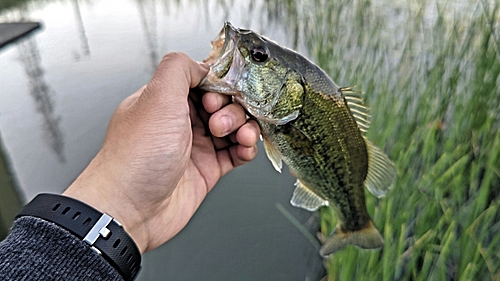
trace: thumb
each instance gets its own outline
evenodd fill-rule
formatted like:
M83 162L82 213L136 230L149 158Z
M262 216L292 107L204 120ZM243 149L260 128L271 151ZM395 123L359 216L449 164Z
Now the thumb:
M153 103L161 110L165 112L175 111L187 106L187 98L190 88L195 88L208 73L208 65L197 63L185 54L174 52L164 56L151 80L148 84L139 98L139 102Z

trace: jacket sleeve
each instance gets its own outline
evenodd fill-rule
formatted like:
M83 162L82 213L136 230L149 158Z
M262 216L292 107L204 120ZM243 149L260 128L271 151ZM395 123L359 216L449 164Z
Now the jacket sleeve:
M10 233L0 244L0 280L108 280L123 281L121 275L102 257L98 254L86 243L78 239L69 232L52 223L33 217L21 217L15 221Z

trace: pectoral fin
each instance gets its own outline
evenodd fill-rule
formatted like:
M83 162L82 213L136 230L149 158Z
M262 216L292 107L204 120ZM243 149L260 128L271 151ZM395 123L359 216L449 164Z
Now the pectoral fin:
M397 174L395 169L392 163L384 153L384 152L367 140L365 139L368 151L368 170L366 178L364 184L369 191L375 196L379 198L383 197L387 192L390 188L395 179Z
M290 202L292 206L302 208L312 212L318 210L320 207L328 205L328 201L324 199L317 195L304 185L303 185L298 179L295 184L296 188L294 191L293 196Z
M278 150L271 144L269 140L264 137L263 136L263 141L264 149L275 170L281 173L282 165L282 161L281 156Z
M256 117L260 120L271 124L278 125L283 125L288 123L296 119L299 115L299 111L298 110L291 113L290 114L280 118L275 118L271 116L262 116Z

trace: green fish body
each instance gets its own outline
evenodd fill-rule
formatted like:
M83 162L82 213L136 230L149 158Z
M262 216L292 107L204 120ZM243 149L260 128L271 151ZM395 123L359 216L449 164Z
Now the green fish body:
M257 121L261 127L265 150L275 169L281 173L282 161L286 163L292 173L297 179L296 187L291 201L291 205L313 211L325 205L333 206L338 217L338 225L319 251L323 256L327 256L349 244L353 244L366 249L373 249L383 246L384 240L370 218L366 208L364 187L378 197L384 196L395 177L396 173L391 161L377 148L365 139L362 132L368 128L368 114L359 93L349 88L339 88L319 67L296 52L281 46L267 38L249 30L236 29L227 23L212 45L214 51L210 56L211 69L208 75L200 85L202 89L220 92L234 96L234 100L242 105Z

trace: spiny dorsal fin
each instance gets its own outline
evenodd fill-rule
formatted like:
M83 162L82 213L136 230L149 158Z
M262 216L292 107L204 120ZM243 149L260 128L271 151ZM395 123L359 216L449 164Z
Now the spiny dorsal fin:
M320 207L328 205L328 201L324 199L317 195L298 180L297 180L295 184L296 188L294 191L293 196L290 202L293 207L299 207L312 212L318 210Z
M365 142L367 146L368 156L368 170L366 178L364 182L365 187L375 196L379 198L383 197L391 187L391 186L395 179L397 174L392 162L387 157L382 150L375 146L369 141L365 138Z
M368 171L364 184L373 195L379 198L384 196L390 188L396 176L396 171L392 163L384 153L370 142L365 139L367 147L369 160ZM361 132L366 132L369 127L369 109L364 104L362 97L363 93L360 91L354 90L353 87L342 87L340 89L346 100L348 106Z
M340 90L344 96L347 103L348 107L353 115L357 124L359 129L363 132L365 132L368 130L370 122L369 121L370 116L369 114L369 110L364 104L363 97L362 99L363 92L355 90L351 87L341 87Z
M275 170L281 173L282 165L282 161L280 153L277 151L275 147L271 144L269 140L264 137L261 136L263 141L264 147L264 149Z

